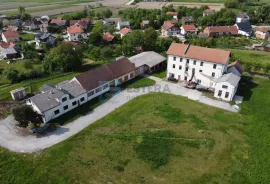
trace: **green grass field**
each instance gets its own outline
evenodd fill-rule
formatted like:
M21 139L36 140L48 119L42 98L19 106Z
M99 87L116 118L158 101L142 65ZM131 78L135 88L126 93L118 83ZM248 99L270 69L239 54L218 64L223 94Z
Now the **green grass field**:
M228 112L201 104L183 97L166 94L150 94L137 98L123 106L67 140L41 152L30 154L15 154L0 148L1 183L115 183L180 183L232 183L268 183L270 162L269 154L270 124L269 114L270 108L270 98L266 95L270 89L270 80L257 79L253 82L246 77L242 80L240 93L244 94L245 100L241 106L243 110L238 114ZM204 129L204 133L199 131Z
M147 78L141 77L137 77L127 82L122 85L123 88L139 88L144 87L151 86L155 85L156 82L154 80Z
M233 55L235 58L243 63L260 63L264 65L269 64L270 64L270 53L268 52L260 51L246 50L230 49L231 50Z

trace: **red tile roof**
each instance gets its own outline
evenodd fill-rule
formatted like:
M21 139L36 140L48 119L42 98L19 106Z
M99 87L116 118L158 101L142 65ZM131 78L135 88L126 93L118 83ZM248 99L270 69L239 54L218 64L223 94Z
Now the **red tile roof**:
M213 33L219 33L230 32L232 36L233 35L237 35L238 34L238 30L236 26L210 26L212 27L207 27L204 29L204 33L210 34Z
M204 13L214 13L215 11L211 9L208 9L204 10Z
M164 21L164 25L163 23L162 28L163 30L167 30L175 26L174 25L171 21Z
M18 28L19 27L15 26L9 25L6 30L8 31L17 32Z
M0 43L0 47L5 48L14 47L15 45L15 43L14 42L11 42L7 43Z
M168 11L166 14L167 15L177 15L177 12Z
M104 33L102 37L103 40L109 42L111 42L114 38L114 36L107 32L108 33Z
M228 61L230 57L231 52L229 51L222 50L196 46L190 45L180 44L176 43L172 43L170 47L167 52L168 55L172 55L177 56L189 58L196 59L203 61L211 62L219 64L226 64Z
M60 18L55 18L50 20L52 21L49 23L54 24L61 24L61 23L65 24L66 22L67 21Z
M228 68L230 68L234 66L239 72L241 75L243 72L243 68L241 64L237 61L233 62L228 65Z
M265 27L259 27L255 29L257 30L255 31L259 31L265 33L266 33L270 31L270 29Z
M124 27L126 28L121 29L119 32L123 35L125 35L129 33L130 31L131 33L131 29Z
M2 33L4 34L3 35L7 38L19 38L20 37L18 33L17 32L7 31Z
M68 26L67 31L69 34L81 33L85 32L81 29L83 28L77 27L69 27Z
M190 25L183 25L183 29L186 31L198 31L196 27L194 27L196 26L192 24Z

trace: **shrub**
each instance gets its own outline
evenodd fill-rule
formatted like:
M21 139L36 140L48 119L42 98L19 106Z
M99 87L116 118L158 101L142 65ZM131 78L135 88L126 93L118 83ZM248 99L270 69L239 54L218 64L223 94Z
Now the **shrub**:
M17 122L18 120L18 126L21 127L27 127L29 124L30 123L34 124L36 126L42 123L42 119L40 114L36 113L30 106L24 105L20 107L13 108L12 112L14 117Z

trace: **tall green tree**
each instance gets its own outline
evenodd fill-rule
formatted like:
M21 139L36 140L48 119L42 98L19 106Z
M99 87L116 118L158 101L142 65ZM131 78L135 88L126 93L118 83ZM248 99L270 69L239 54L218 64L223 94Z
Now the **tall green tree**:
M155 28L149 27L151 28L147 28L144 33L143 36L143 46L145 49L146 50L155 50L156 42L158 37L158 33L153 29Z
M83 54L82 49L78 48L80 47L74 48L71 43L62 43L56 47L51 49L47 55L45 57L43 61L43 66L44 70L52 73L53 72L57 71L64 72L73 71L78 69L81 68L83 60Z

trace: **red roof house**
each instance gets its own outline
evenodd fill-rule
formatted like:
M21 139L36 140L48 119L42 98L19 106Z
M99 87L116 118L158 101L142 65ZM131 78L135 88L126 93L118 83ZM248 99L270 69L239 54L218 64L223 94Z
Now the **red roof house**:
M121 38L125 36L126 35L131 32L131 29L126 27L122 29L119 31L119 32L121 36Z
M103 34L102 39L103 41L108 42L112 42L114 38L114 36L107 32Z

